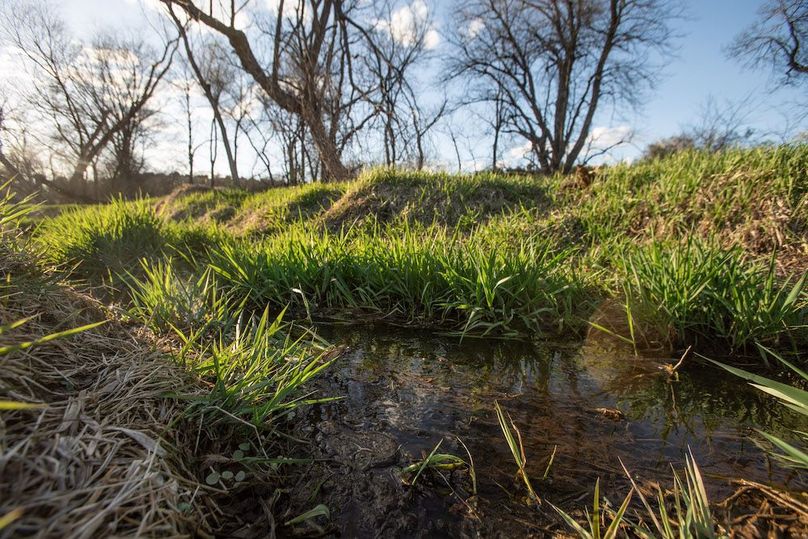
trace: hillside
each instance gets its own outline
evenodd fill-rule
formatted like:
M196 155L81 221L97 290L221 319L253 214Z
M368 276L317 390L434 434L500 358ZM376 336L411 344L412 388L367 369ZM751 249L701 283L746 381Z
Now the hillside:
M200 272L209 264L221 289L238 298L305 316L383 318L391 322L440 326L465 334L533 337L589 327L588 319L614 301L624 314L610 317L605 326L642 347L679 347L691 341L709 348L721 342L737 352L751 352L753 341L791 348L806 342L806 291L800 278L808 268L808 146L740 150L717 154L686 152L665 159L582 171L568 178L479 174L470 176L373 170L352 184L317 184L252 193L198 188L182 190L158 201L122 202L67 212L43 223L35 237L49 261L89 277L122 278L121 269L138 274L138 259L195 257L187 271ZM626 317L636 325L631 336L625 334Z

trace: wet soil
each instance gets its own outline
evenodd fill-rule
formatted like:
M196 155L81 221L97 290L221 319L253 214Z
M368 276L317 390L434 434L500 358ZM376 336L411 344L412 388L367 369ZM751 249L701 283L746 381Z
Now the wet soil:
M807 428L800 418L721 370L689 360L675 381L661 368L678 357L636 357L618 343L594 337L575 347L543 346L450 338L422 331L370 326L364 328L335 326L319 328L320 334L346 351L319 381L318 395L343 397L337 401L311 407L301 422L301 436L314 441L312 450L318 463L305 490L311 503L324 503L331 509L331 527L325 531L347 537L542 537L567 531L547 501L574 513L591 504L595 480L600 479L601 494L617 506L630 488L620 464L621 460L642 485L672 486L671 464L681 471L687 451L691 451L701 469L712 502L723 500L736 491L738 478L797 491L808 491L808 476L779 467L750 439L753 427L787 435L790 430ZM496 400L515 421L525 445L528 473L543 503L538 507L527 499L493 409ZM475 461L476 495L467 470L425 472L414 486L406 484L400 470L426 455L443 439L440 451ZM721 515L727 522L757 508L744 506L726 508ZM557 451L547 479L543 478L553 448Z

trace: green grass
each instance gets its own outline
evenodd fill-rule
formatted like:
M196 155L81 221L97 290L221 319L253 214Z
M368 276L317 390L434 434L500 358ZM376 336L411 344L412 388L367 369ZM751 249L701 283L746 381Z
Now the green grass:
M585 508L585 523L581 524L566 512L555 506L551 505L567 524L582 539L602 539L615 538L621 535L641 538L686 539L690 538L713 539L727 536L716 532L716 524L710 509L710 503L699 468L691 455L686 455L684 481L673 467L673 488L668 492L659 485L655 485L656 497L653 505L636 483L627 469L623 467L625 473L631 483L632 487L616 511L602 504L598 479L595 485L592 512ZM634 492L639 496L644 511L628 511ZM607 519L609 519L609 526L602 530Z
M804 416L808 416L808 392L797 386L808 382L808 373L771 351L761 346L760 351L763 356L771 356L797 376L797 382L791 384L782 382L757 375L710 360L717 365L736 375L749 381L750 385L776 398L784 406ZM787 466L808 470L808 433L799 431L795 433L799 441L797 446L769 433L758 431L760 435L770 443L775 450L774 454Z
M325 224L333 229L360 224L369 221L373 224L382 223L418 223L424 225L435 224L463 230L468 230L478 224L514 211L529 209L546 209L550 204L549 185L546 181L524 176L512 176L494 173L467 175L399 170L388 168L380 168L364 173L324 217Z
M270 428L274 420L302 404L319 402L302 391L303 386L330 365L327 346L306 332L297 330L283 321L283 310L273 318L266 308L261 315L246 311L222 294L211 271L205 271L197 278L188 279L171 259L143 263L142 279L130 274L126 278L131 300L130 315L160 334L174 336L180 345L175 353L175 359L198 374L211 387L209 392L189 405L188 413L192 416L212 417L216 420L237 419L258 428Z
M578 207L574 212L585 228L587 236L594 242L608 242L619 233L639 238L652 236L674 238L695 233L701 235L719 233L759 253L783 244L805 243L805 227L808 222L808 206L805 202L808 191L808 145L792 145L727 151L712 154L696 151L678 153L663 159L614 166L605 171L589 191L571 193L570 198Z
M153 260L174 254L197 255L204 252L206 246L221 240L221 233L216 227L188 224L182 226L164 221L155 212L152 201L144 199L132 201L115 200L108 204L83 207L66 211L54 218L43 220L34 234L34 245L44 263L59 266L65 271L79 277L116 280L119 275L138 270L142 259Z
M804 357L808 335L808 297L803 279L808 267L808 145L733 150L716 154L685 152L662 159L596 170L590 187L582 187L562 177L541 178L495 174L460 175L375 169L352 184L317 184L252 193L231 190L191 192L154 201L120 202L68 211L44 222L34 237L48 261L92 280L131 272L151 281L151 290L136 298L160 325L199 317L187 296L220 294L232 308L284 310L298 318L372 319L436 327L462 335L543 338L572 332L581 335L601 301L624 303L631 331L622 337L637 346L716 348L745 355L759 343L787 355ZM173 269L159 265L170 256L175 259ZM141 270L140 258L149 259L153 265ZM181 279L187 291L167 282Z
M181 334L184 347L179 360L188 365L193 365L195 371L212 385L210 393L190 404L189 414L221 420L231 418L239 419L261 429L271 428L273 422L301 405L324 401L304 392L302 387L330 365L326 350L304 334L294 338L288 326L282 320L282 314L273 319L266 310L259 316L251 316L243 312L230 319L233 327L225 327L213 339L201 332Z
M163 254L170 243L167 225L154 214L151 202L144 200L130 202L116 200L108 204L69 210L54 218L43 221L36 236L36 243L46 263L57 264L75 271L81 276L102 276L111 272L117 272L136 266L141 258L149 258Z
M700 344L720 341L739 351L751 351L755 342L797 352L808 344L808 289L805 285L805 273L798 279L778 279L773 262L767 265L746 262L740 248L726 249L691 239L684 242L665 244L656 242L644 248L631 250L626 257L624 271L627 276L624 285L632 319L641 321L646 338L662 338L668 344Z
M519 430L510 415L503 411L499 403L495 401L494 405L498 421L503 434L518 470L517 475L523 483L529 495L530 500L539 505L541 504L541 499L534 489L526 470L527 458L522 440L521 434ZM554 452L549 461L544 477L546 480L555 452Z
M595 310L606 301L622 304L630 330L623 338L634 345L718 349L748 355L761 345L781 355L781 362L801 376L808 346L808 292L805 285L808 256L808 146L791 146L707 154L695 152L598 171L590 188L570 187L566 177L534 178L496 174L457 175L374 170L353 184L313 185L250 194L233 190L193 192L159 201L141 200L75 208L43 220L31 236L41 264L93 284L105 282L121 289L129 316L173 343L173 358L191 370L208 391L187 400L187 414L208 433L222 432L221 424L271 436L288 413L320 398L306 391L307 384L331 364L333 353L292 319L376 320L433 327L462 336L581 339ZM661 489L654 506L641 495L648 523L626 518L631 492L617 511L602 507L597 483L594 504L584 524L564 518L583 537L611 537L627 527L640 536L709 536L715 532L699 470L689 458L684 478L674 474L673 506ZM497 403L497 417L532 504L540 499L527 475L519 430ZM758 376L749 380L796 409L805 395ZM460 458L436 450L408 471L419 474L428 468L463 465ZM805 452L791 443L762 434L788 463L800 466ZM22 215L12 203L0 201L0 224L17 222ZM758 355L764 365L772 354Z
M254 193L232 189L193 191L176 196L169 196L158 204L160 215L173 222L190 222L209 225L219 225L238 235L261 235L279 231L288 224L299 219L315 218L329 208L347 190L347 183L320 184L316 183L284 188L274 188Z
M210 264L227 293L256 305L271 304L279 308L289 305L304 312L341 313L361 313L400 322L438 325L466 335L527 336L574 326L574 310L584 299L584 288L578 285L566 262L572 254L538 238L527 238L515 249L500 249L463 240L438 226L404 227L394 233L383 227L362 234L313 232L301 227L292 228L259 244L226 243L210 252Z
M575 519L565 512L557 507L552 506L569 526L576 532L581 539L612 539L617 538L623 524L623 519L633 494L633 488L628 494L617 511L613 514L612 519L608 527L604 531L602 528L602 518L605 512L601 506L599 478L596 482L594 490L594 498L591 515L587 508L585 513L586 521L586 527L578 523Z

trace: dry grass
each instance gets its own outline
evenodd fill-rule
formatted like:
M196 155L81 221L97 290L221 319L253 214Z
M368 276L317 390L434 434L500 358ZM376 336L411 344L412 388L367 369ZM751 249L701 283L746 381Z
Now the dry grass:
M0 537L86 537L138 535L167 537L205 533L205 521L198 509L204 502L195 478L180 466L168 426L182 414L182 405L167 395L180 391L195 392L195 383L184 370L167 363L147 333L136 334L114 319L102 326L61 340L0 356L0 399L43 405L37 409L0 411L0 517L18 508L22 515L0 531ZM54 284L34 272L18 254L4 246L0 250L0 327L30 316L33 320L1 336L4 345L30 341L55 332L108 318L102 308L90 298Z
M416 222L423 224L437 223L443 225L464 228L522 208L547 209L550 201L545 190L546 186L535 178L484 173L476 175L455 175L383 169L373 170L365 174L339 199L322 216L323 223L332 231L368 220L375 223L389 223L397 221Z
M808 537L808 495L804 492L789 492L762 484L744 480L736 480L738 487L735 493L717 506L717 511L730 528L730 537Z

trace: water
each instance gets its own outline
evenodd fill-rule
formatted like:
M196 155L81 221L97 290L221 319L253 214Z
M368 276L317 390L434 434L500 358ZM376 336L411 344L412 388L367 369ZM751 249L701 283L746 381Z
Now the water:
M691 450L702 471L711 500L717 502L732 494L736 478L801 489L806 479L775 464L748 438L753 427L780 434L805 425L798 418L743 382L716 368L694 364L680 372L679 381L671 381L660 366L668 357L638 358L618 343L593 337L573 346L534 345L458 339L416 330L332 326L319 329L322 336L347 350L320 382L320 394L345 397L340 401L315 407L310 418L327 470L316 487L319 498L330 506L336 526L346 535L462 536L467 535L523 536L563 529L546 502L540 510L525 503L523 486L515 479L516 468L495 416L494 401L498 401L520 429L535 489L546 500L569 509L591 505L594 483L599 477L602 492L617 505L629 489L620 461L644 484L671 485L671 463L681 471L685 454ZM397 470L430 451L442 439L441 451L467 458L462 439L475 462L478 495L473 498L468 474L428 475L413 489L403 484ZM557 452L547 480L541 480L554 446Z

